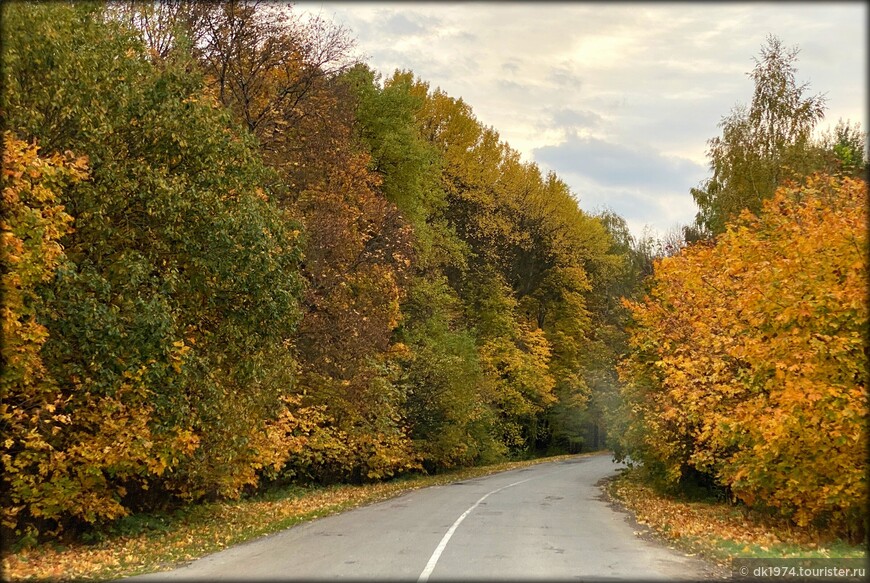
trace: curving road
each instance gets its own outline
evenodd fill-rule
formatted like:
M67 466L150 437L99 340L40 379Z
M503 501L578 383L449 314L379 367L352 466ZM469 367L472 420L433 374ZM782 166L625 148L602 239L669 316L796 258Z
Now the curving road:
M663 546L637 537L625 514L612 509L600 499L601 491L595 484L621 467L607 454L548 463L441 486L414 491L383 502L306 523L224 550L171 571L133 577L124 581L203 580L281 580L354 579L404 581L541 579L550 580L705 580L708 565Z

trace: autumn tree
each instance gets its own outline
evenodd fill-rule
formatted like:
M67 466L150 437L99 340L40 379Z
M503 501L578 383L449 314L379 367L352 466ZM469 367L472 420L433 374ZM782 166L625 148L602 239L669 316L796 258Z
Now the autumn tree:
M753 97L749 107L738 105L720 123L722 135L708 141L708 154L712 176L697 188L690 190L699 210L695 223L716 234L724 231L726 223L746 208L755 213L761 209L762 201L771 197L784 178L804 176L814 170L812 132L824 114L824 95L806 96L808 85L796 83L796 64L798 48L785 48L779 38L770 35L749 75L754 83Z
M716 241L693 244L678 255L657 261L649 298L629 305L635 322L630 341L633 351L623 364L625 411L630 420L623 442L629 455L671 484L697 476L727 488L749 507L775 509L798 525L827 524L831 530L858 540L866 529L864 503L867 493L867 353L865 349L867 320L867 185L861 180L816 174L802 183L781 187L773 198L765 202L758 217L746 211Z
M468 250L444 218L447 202L441 183L441 159L433 144L424 139L416 122L416 113L423 104L424 95L417 91L414 77L409 72L398 72L381 84L378 76L365 66L358 65L342 77L352 92L357 105L355 129L359 140L371 156L369 166L381 179L379 187L387 199L394 203L413 228L412 241L414 256L405 298L401 305L402 321L395 334L400 372L398 383L404 395L406 420L416 449L428 471L494 459L504 453L504 447L492 436L496 416L482 397L483 376L473 334L469 328L459 295L448 283L447 272L462 273L466 268Z
M186 54L201 43L206 27L204 22L212 9L211 4L189 0L162 0L158 2L149 2L138 0L115 0L105 3L104 14L106 19L120 22L132 30L137 31L146 49L149 59L158 64L170 58L173 53Z
M369 156L357 147L353 130L354 104L345 85L336 78L353 60L350 54L352 44L345 30L318 18L302 21L288 6L251 2L224 2L212 5L203 21L196 57L214 95L259 142L261 152L285 190L273 200L302 220L305 261L300 266L305 285L302 322L293 344L300 363L300 389L307 405L324 408L329 432L336 439L322 455L319 469L301 460L305 473L314 479L375 479L415 466L402 420L400 392L394 386L392 335L401 318L399 304L405 292L406 273L411 262L410 227L398 210L379 190L381 177L369 169ZM303 470L292 462L285 471L296 476Z
M553 436L546 414L558 399L568 406L569 416L580 415L588 400L588 386L584 378L582 358L586 352L590 326L587 305L594 287L615 273L612 268L621 259L609 255L610 238L600 221L583 213L565 184L552 174L544 178L537 166L520 161L519 154L502 141L496 131L479 124L468 105L418 81L414 92L424 98L415 116L420 133L435 148L441 159L441 187L448 203L443 217L469 250L466 271L447 271L451 284L466 304L467 317L474 327L491 401L503 422L502 438L515 452L545 446Z
M830 173L866 179L867 175L867 134L861 130L860 124L840 119L834 127L823 134L820 140L820 149L824 158L825 169Z
M221 101L259 140L265 155L274 167L296 162L287 158L288 152L307 147L305 133L297 127L303 116L314 115L322 126L329 127L333 120L310 107L317 99L315 94L327 79L336 75L354 63L352 52L354 44L347 30L318 16L303 22L291 6L257 1L251 2L231 0L213 4L199 23L193 35L200 39L195 52L205 74Z
M55 420L38 428L50 445L37 479L46 495L29 485L20 516L55 521L93 522L113 518L133 508L205 496L234 496L257 481L260 469L286 460L285 445L271 438L270 424L279 418L294 387L296 366L288 347L299 320L299 230L290 216L275 207L263 185L277 182L261 161L251 136L235 131L229 118L203 88L202 79L180 54L156 67L133 30L115 21L106 22L98 5L4 5L3 100L6 124L16 139L36 140L43 153L71 151L90 160L88 178L52 191L76 227L60 239L66 259L49 280L39 284L36 320L47 332L39 354L48 377L56 384ZM10 185L20 198L23 187Z

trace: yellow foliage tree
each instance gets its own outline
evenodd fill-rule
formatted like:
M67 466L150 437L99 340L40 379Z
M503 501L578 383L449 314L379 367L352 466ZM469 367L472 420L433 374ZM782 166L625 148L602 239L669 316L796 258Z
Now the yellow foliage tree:
M692 470L711 476L749 506L777 509L801 526L820 521L847 535L860 536L867 491L867 355L865 347L868 316L867 297L867 186L863 181L816 174L801 185L782 186L757 217L747 211L713 243L700 243L657 263L649 296L641 303L627 303L636 322L631 336L632 353L621 366L631 423L626 439L631 453L675 482Z

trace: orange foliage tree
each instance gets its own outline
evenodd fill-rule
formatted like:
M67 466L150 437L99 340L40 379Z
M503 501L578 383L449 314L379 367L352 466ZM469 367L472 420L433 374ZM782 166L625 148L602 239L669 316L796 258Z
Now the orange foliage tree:
M802 527L814 522L854 537L861 535L867 490L867 353L865 349L867 322L867 186L862 180L815 175L802 184L782 186L757 217L747 212L713 243L695 244L678 255L657 262L649 296L640 303L626 302L634 317L630 356L623 362L621 372L630 423L625 439L628 453L675 484L694 470L713 479L751 507L776 509Z

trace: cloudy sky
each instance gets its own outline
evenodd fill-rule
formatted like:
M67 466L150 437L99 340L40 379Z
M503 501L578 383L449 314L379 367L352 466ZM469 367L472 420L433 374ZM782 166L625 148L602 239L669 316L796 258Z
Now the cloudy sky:
M496 129L505 142L545 170L554 170L570 187L584 210L612 209L624 217L636 236L648 225L660 234L693 220L696 209L688 190L708 176L707 140L719 134L718 122L738 103L749 103L754 85L748 77L768 33L778 36L786 46L800 47L797 79L809 83L808 94L826 93L828 110L820 129L832 127L840 117L867 126L867 2L630 3L626 2L321 2L297 1L296 10L317 13L349 28L364 61L386 77L396 69L409 69L423 80L468 103L479 121Z

